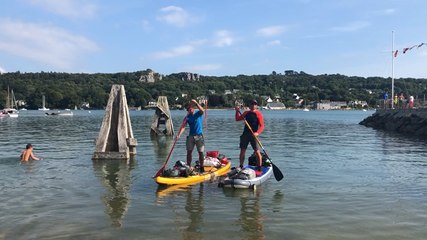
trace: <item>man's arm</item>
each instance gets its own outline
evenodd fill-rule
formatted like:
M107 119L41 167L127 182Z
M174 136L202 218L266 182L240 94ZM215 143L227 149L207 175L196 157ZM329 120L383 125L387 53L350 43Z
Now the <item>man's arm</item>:
M197 106L198 110L199 110L201 115L204 113L204 108L194 99L191 100L193 104Z
M237 105L235 108L235 120L238 121L244 120L247 112L245 112L242 114L240 113L240 109Z
M185 130L185 124L184 127L181 128L177 136L177 138L179 138Z
M32 151L30 157L32 158L30 159L36 160L40 160L40 158L36 157L33 153Z

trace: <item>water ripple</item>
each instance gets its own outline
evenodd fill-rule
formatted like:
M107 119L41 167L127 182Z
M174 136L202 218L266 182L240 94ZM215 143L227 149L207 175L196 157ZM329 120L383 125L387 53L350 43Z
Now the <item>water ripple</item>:
M0 206L2 210L0 238L35 239L39 238L140 239L142 235L148 239L215 239L219 238L238 239L420 239L426 236L427 208L427 160L426 141L374 130L357 124L373 112L351 111L263 111L266 127L260 138L266 151L277 166L286 176L280 183L272 179L255 191L234 191L218 188L216 181L176 188L159 188L150 177L164 164L174 138L151 139L149 132L153 111L131 112L133 132L138 141L136 158L132 162L109 161L95 162L91 160L104 111L76 111L73 117L46 116L37 111L27 111L15 119L0 119L0 152ZM239 138L245 124L234 121L234 111L210 110L205 125L206 149L219 151L229 157L234 165L238 164ZM21 163L18 156L28 142L34 144L34 153L45 160ZM177 143L169 163L185 159L185 141L183 136ZM172 115L176 132L186 112L173 110Z

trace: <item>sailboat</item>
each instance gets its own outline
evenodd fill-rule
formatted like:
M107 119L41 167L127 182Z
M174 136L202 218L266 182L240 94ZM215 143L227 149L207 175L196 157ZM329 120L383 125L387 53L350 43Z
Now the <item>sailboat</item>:
M15 118L18 117L18 110L16 109L17 105L16 106L16 101L13 90L10 91L8 86L8 90L7 94L5 107L2 111L0 115L0 117L6 117L6 116Z
M39 110L46 111L50 110L50 109L45 107L45 95L43 95L42 98L42 108L37 109Z

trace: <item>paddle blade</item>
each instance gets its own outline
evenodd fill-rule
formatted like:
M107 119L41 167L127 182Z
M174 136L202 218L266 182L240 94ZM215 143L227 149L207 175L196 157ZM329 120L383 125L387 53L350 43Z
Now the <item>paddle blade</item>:
M278 167L274 164L272 164L273 169L273 173L275 178L277 181L281 181L283 178L284 177L282 173Z

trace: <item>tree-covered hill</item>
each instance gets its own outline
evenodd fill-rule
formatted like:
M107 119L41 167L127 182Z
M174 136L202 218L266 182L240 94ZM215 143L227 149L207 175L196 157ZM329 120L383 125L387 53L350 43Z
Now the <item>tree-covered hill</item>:
M96 73L92 74L47 72L33 73L23 73L17 72L0 74L0 99L6 99L7 88L13 89L16 99L25 101L27 109L36 109L42 106L42 95L46 96L46 105L51 108L63 109L78 106L85 102L89 103L92 108L102 108L106 105L112 84L124 84L129 106L146 106L150 100L155 100L161 95L166 95L170 104L182 104L192 98L203 96L208 96L210 107L232 107L236 98L246 101L255 97L264 104L261 96L279 97L286 105L291 106L294 102L293 94L297 94L308 101L330 100L335 101L366 101L372 108L386 91L391 94L391 78L372 77L366 78L362 77L346 76L338 74L330 75L311 75L303 72L287 71L283 74L272 73L268 75L208 76L200 76L188 73L179 73L167 75L161 75L149 69L144 71L113 73ZM395 93L402 93L422 99L427 92L427 79L400 78L395 80ZM5 100L0 102L0 108L4 108Z

